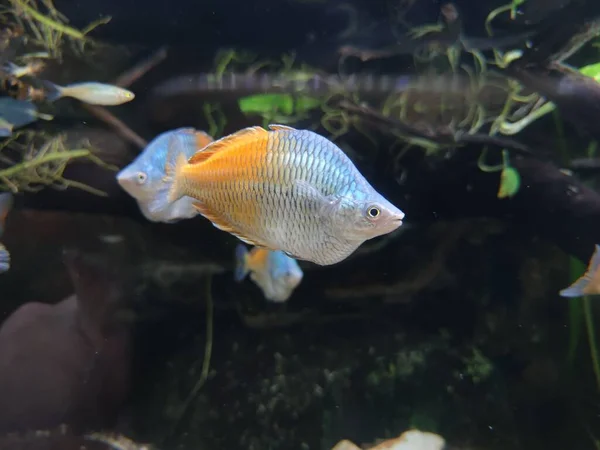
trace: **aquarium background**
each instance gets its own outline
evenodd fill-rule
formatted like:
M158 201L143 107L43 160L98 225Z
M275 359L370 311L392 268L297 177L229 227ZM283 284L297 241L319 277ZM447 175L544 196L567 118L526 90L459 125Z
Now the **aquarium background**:
M0 274L0 449L143 449L277 449L329 450L345 439L367 449L412 429L438 434L451 449L600 449L600 375L597 295L566 299L558 294L583 274L600 238L600 196L598 192L600 119L596 63L600 61L600 3L580 0L473 1L457 0L451 5L433 0L302 0L220 1L6 0L2 1L2 60L26 65L23 55L46 51L43 71L23 80L22 95L52 119L39 118L13 130L0 145L0 189L15 196L0 241L10 252L10 270ZM184 126L205 131L216 139L246 127L273 123L313 130L336 143L377 190L407 214L397 231L368 241L344 261L327 267L299 260L304 277L287 302L271 303L253 280L234 281L236 237L218 229L201 216L172 223L150 222L116 180L116 174L134 160L158 134ZM63 86L83 80L122 85L136 94L133 101L114 106L95 106L73 98L32 98L37 79ZM509 99L514 117L521 119L553 102L546 113L513 134L500 132ZM515 48L525 56L502 68L494 64ZM306 79L332 76L340 82L312 88ZM497 34L490 36L485 25L490 12L505 6L493 23ZM231 72L255 83L224 87ZM2 69L2 98L16 95L5 82L10 76ZM590 84L569 84L585 66ZM466 86L453 81L456 73L468 74ZM12 112L0 105L0 118L8 120ZM400 450L425 450L404 443ZM396 81L410 75L411 86Z

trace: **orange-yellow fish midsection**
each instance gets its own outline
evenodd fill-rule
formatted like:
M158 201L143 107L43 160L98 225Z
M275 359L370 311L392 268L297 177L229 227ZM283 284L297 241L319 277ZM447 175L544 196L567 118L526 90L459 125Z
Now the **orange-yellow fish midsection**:
M252 141L244 146L236 146L214 154L204 161L197 164L189 164L182 172L188 194L200 201L204 207L213 211L220 210L227 220L237 224L243 223L253 227L257 227L269 221L270 214L277 208L279 212L292 206L284 204L285 194L293 191L295 179L307 177L298 166L298 160L303 156L299 153L290 154L289 149L282 140L271 139L265 138Z

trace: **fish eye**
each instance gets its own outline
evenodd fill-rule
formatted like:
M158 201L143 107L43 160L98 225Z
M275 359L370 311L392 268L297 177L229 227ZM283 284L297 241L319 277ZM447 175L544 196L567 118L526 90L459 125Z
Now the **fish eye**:
M370 206L367 210L367 214L369 218L374 219L378 218L379 217L381 212L380 209L376 206Z
M136 175L136 180L139 185L143 184L146 182L147 176L144 172L138 172Z

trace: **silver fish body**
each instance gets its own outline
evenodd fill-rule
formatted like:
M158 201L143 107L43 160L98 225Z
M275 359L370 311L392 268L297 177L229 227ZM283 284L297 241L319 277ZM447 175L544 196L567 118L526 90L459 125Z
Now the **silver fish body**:
M46 81L45 84L51 91L48 95L48 101L54 101L63 97L71 97L91 105L112 106L118 105L132 101L135 97L134 93L126 89L113 85L95 82L89 82L75 83L62 87Z
M342 261L357 249L364 241L393 231L401 225L405 214L375 190L340 148L326 138L308 130L299 130L281 125L270 125L270 132L256 126L242 130L209 145L189 160L168 158L166 185L157 195L157 201L169 202L186 195L196 199L199 211L219 228L231 233L249 244L283 251L295 259L311 261L320 265L329 265Z

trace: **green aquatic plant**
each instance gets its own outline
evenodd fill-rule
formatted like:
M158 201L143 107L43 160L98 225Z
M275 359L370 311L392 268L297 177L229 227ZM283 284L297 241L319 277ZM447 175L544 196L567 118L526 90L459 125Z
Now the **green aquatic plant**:
M595 79L596 81L600 82L600 62L596 63L595 63L584 66L578 69L580 73Z
M518 8L527 0L510 0L512 1L491 11L486 18L484 25L489 38L493 36L492 22L500 15L508 12L511 20L515 20ZM512 52L508 52L506 55L495 48L492 49L495 62L499 67L506 67L508 64L516 55Z
M591 300L589 296L583 296L585 297L569 299L569 317L570 329L567 361L571 364L574 362L580 343L583 331L581 325L584 324L587 338L592 366L598 390L600 391L600 353L598 347L598 340L595 328ZM581 273L587 269L585 265L575 257L570 257L569 264L570 279L573 282L579 278Z
M476 348L472 348L472 356L463 358L463 361L465 365L464 371L466 375L470 377L474 384L477 384L487 379L492 374L494 367L491 361L483 355L481 351Z
M236 63L246 65L252 62L256 59L256 55L254 53L232 49L221 49L217 54L215 58L215 75L219 80L227 70L235 66Z
M569 318L570 328L569 343L567 357L567 361L572 364L575 359L583 331L581 325L585 324L587 339L592 367L596 381L598 390L600 391L600 351L598 347L598 340L595 328L591 300L589 296L585 296L581 298L575 298L569 299ZM579 278L586 269L586 265L574 257L570 257L569 266L570 279L572 283ZM587 155L590 158L594 157L596 152L596 145L589 145Z
M206 338L200 378L197 381L186 399L181 405L177 413L169 434L166 437L165 442L174 435L184 419L193 401L197 398L198 394L208 379L213 347L214 305L212 293L212 275L208 274L206 278L205 303L206 307L205 323L206 331Z
M305 95L279 94L260 94L242 98L238 100L238 105L244 114L255 114L260 115L263 119L263 126L273 123L290 124L308 117L310 112L320 108L323 100Z
M208 134L215 139L222 137L227 121L226 117L224 113L220 104L213 104L206 101L203 105L203 110L208 126Z
M118 171L117 167L105 163L93 153L92 148L68 149L65 143L65 136L61 135L40 139L40 135L32 132L18 132L0 144L0 163L6 167L0 170L0 191L11 191L15 193L23 191L36 192L48 187L56 189L77 188L99 196L106 196L106 193L80 182L68 179L63 176L66 167L75 160L87 160L112 171ZM22 157L18 160L11 155L18 154Z
M67 40L75 51L83 52L85 45L92 42L88 35L97 26L108 23L112 18L104 17L93 22L81 30L68 25L68 19L55 8L52 0L9 0L10 6L0 10L0 15L9 15L19 25L23 28L31 41L47 50L52 58L60 59L62 54L62 43Z
M508 151L504 149L502 151L502 163L494 166L488 165L484 162L487 154L487 148L484 148L478 161L478 165L479 169L485 172L500 172L500 181L497 196L499 198L510 198L517 194L520 188L520 174L515 168L510 165Z

